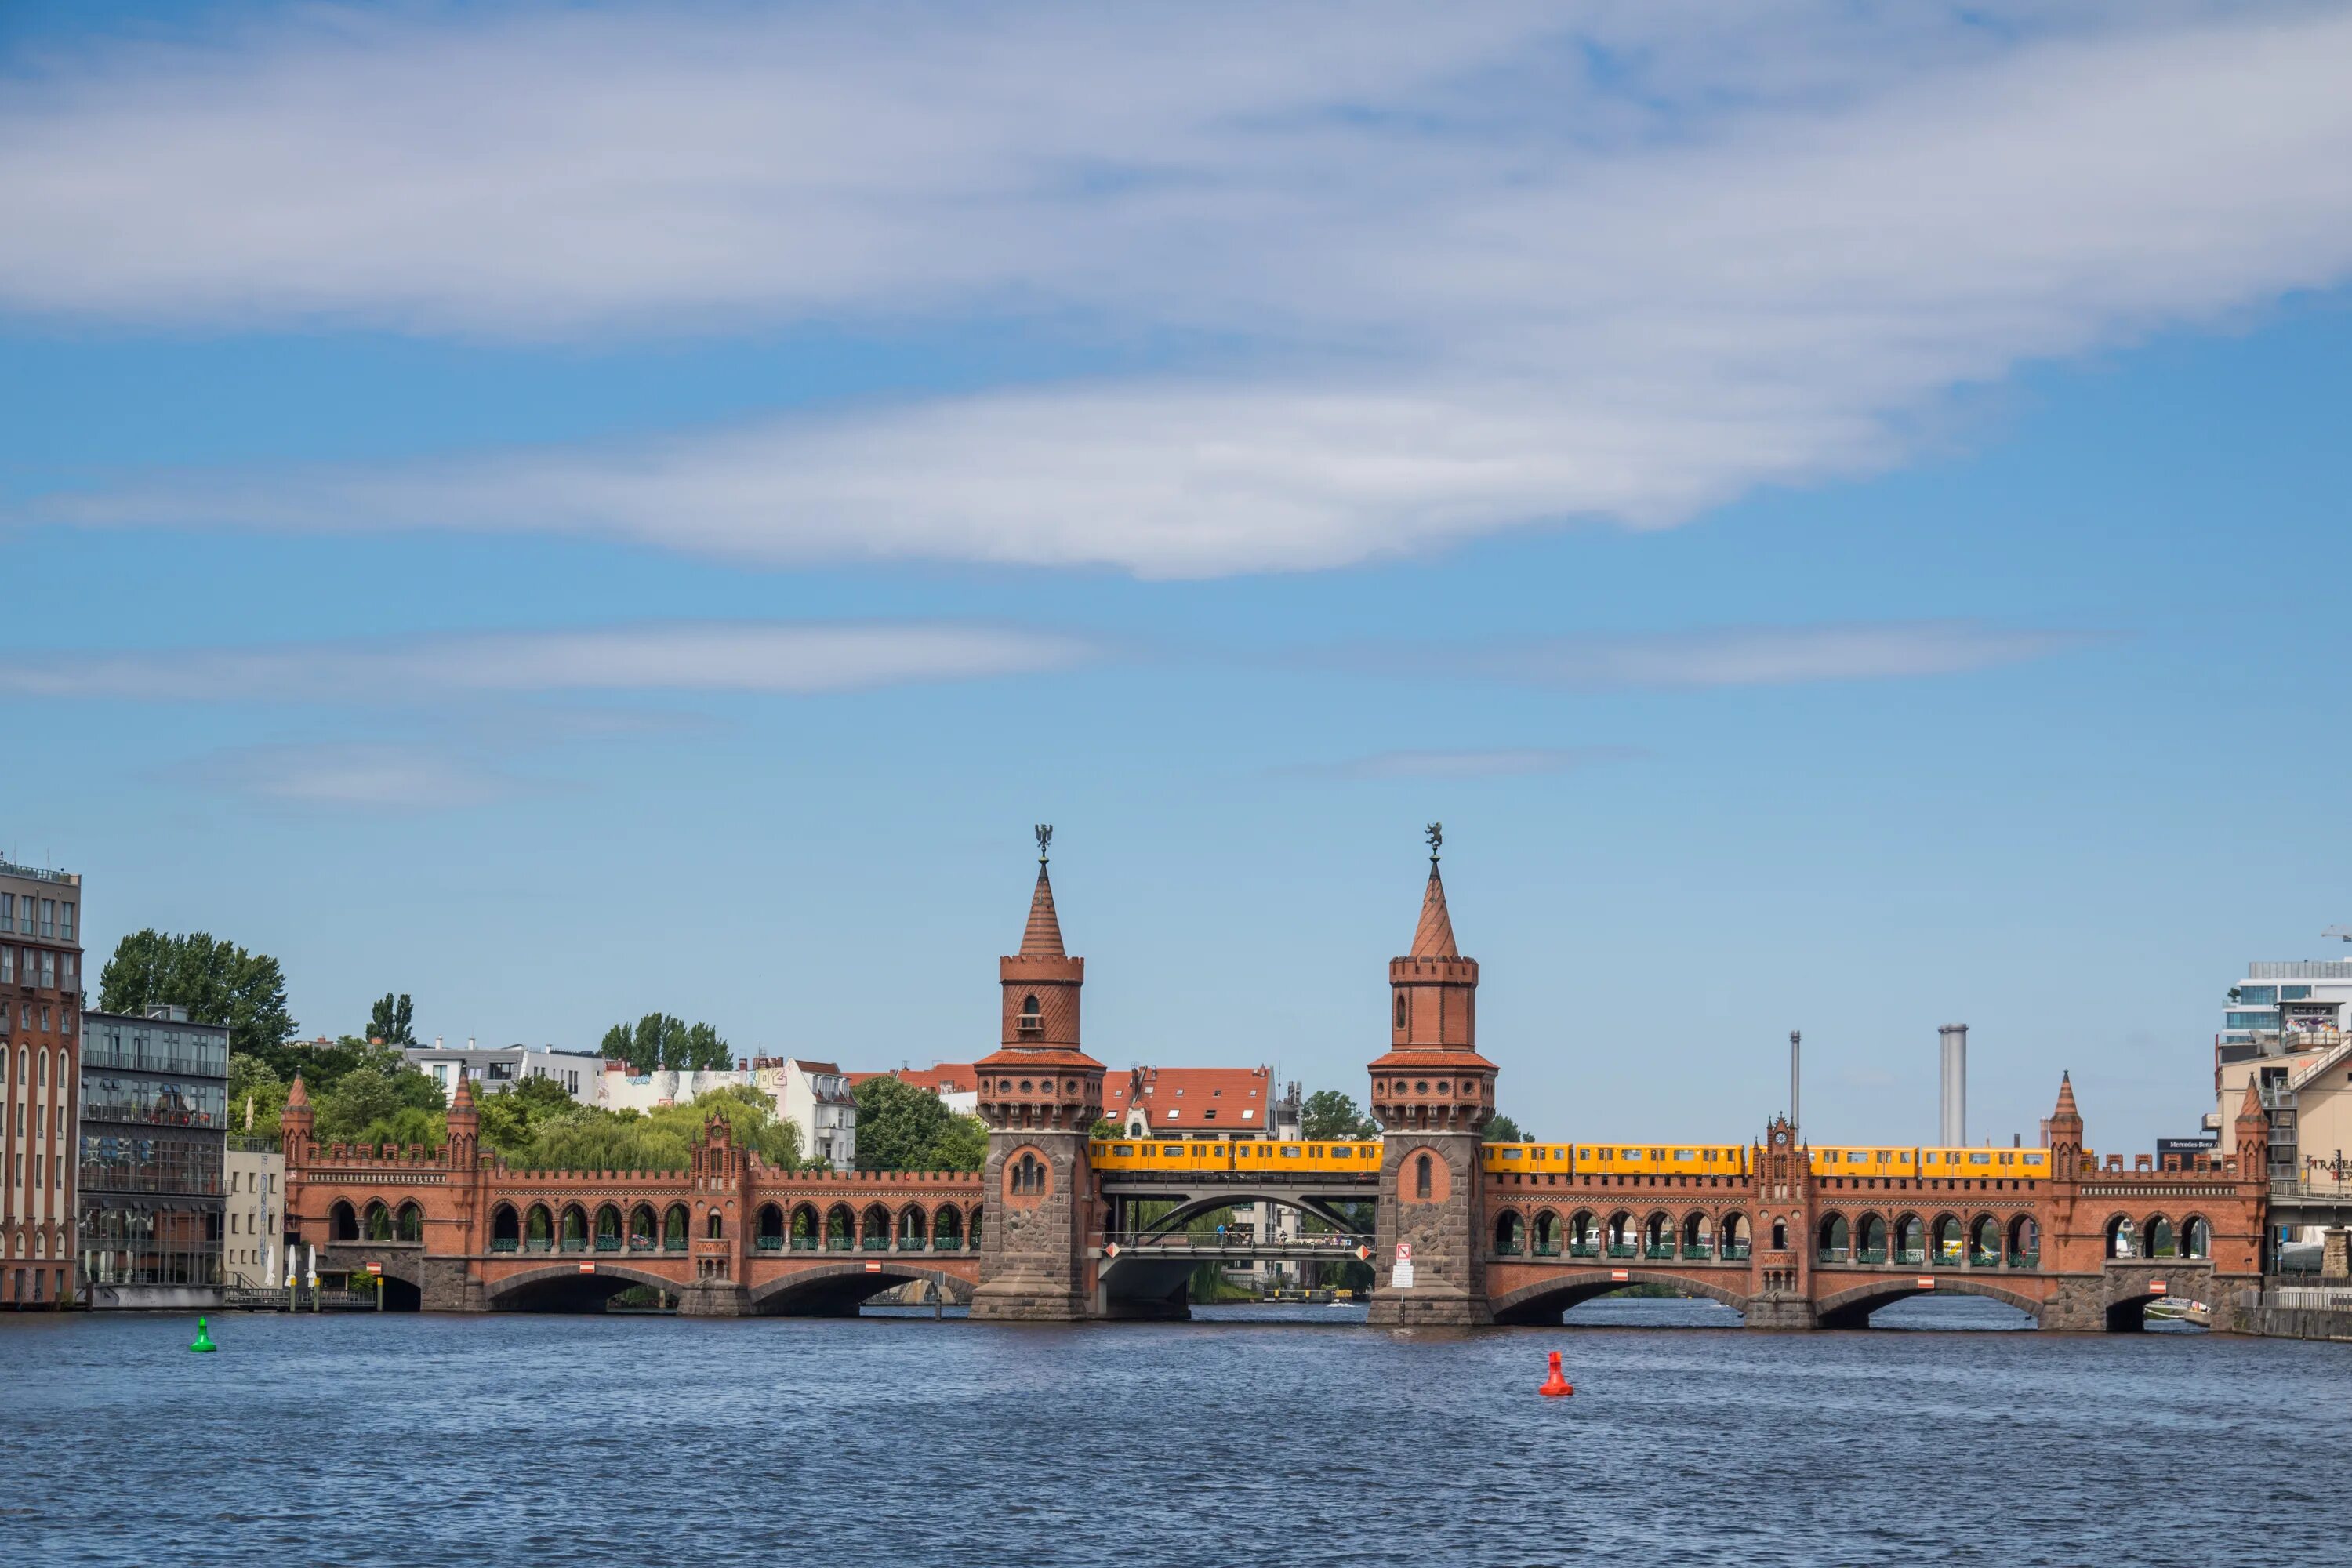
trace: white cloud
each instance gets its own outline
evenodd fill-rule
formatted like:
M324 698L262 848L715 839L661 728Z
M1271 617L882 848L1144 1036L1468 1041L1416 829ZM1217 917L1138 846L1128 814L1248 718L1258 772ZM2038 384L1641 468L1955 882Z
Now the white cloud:
M487 804L521 793L521 783L468 757L435 746L360 742L304 742L244 747L215 753L194 764L194 778L214 790L271 805L370 811L424 811Z
M2352 17L2337 10L2161 5L1937 10L1785 5L1139 11L533 14L492 23L354 20L253 36L234 47L106 50L12 83L0 137L0 307L76 317L238 325L321 320L471 334L581 337L813 320L904 323L1014 314L1063 333L1171 333L1183 363L1163 375L1009 390L646 441L379 469L174 477L54 504L48 514L90 522L576 531L746 561L940 558L1184 575L1326 567L1570 517L1658 527L1760 485L1807 482L1894 462L1949 390L2177 323L2207 323L2352 273Z
M1451 780L1555 774L1601 763L1630 760L1643 754L1632 748L1604 746L1560 748L1523 747L1517 748L1390 751L1334 763L1313 765L1293 771L1319 776L1360 780L1402 779Z
M1092 657L1091 647L1071 637L962 623L665 623L595 630L441 635L413 639L16 658L0 666L0 693L26 697L161 701L400 702L564 692L746 692L801 694L857 690L905 683L1033 673L1067 668Z
M2095 635L2071 631L2005 628L1963 619L1793 626L1710 628L1685 632L1572 637L1451 647L1363 648L1343 657L1350 664L1402 673L1479 677L1580 689L1737 688L1954 674L2032 660L2087 644Z

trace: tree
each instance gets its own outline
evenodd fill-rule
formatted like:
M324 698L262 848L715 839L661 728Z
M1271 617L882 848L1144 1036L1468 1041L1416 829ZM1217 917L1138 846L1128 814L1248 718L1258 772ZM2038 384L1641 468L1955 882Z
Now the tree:
M277 1066L276 1058L297 1026L287 1007L286 982L278 960L205 933L165 934L148 928L122 938L100 975L101 1011L138 1016L152 1005L175 1005L185 1008L192 1021L229 1027L231 1050L256 1056Z
M379 1125L398 1122L404 1111L440 1112L446 1102L441 1086L426 1074L402 1067L393 1071L372 1064L349 1070L315 1100L314 1134L320 1142L378 1142L387 1141L384 1135L371 1135ZM404 1137L394 1141L440 1142L439 1138ZM412 1117L405 1125L412 1130L421 1125Z
M950 1114L937 1094L884 1073L859 1083L854 1092L857 1106L856 1162L860 1170L903 1171L927 1169L926 1159L950 1127Z
M1302 1136L1308 1141L1358 1140L1373 1136L1377 1129L1353 1100L1337 1089L1322 1089L1307 1098L1302 1108Z
M227 1095L228 1127L234 1131L272 1137L280 1131L280 1116L290 1086L275 1073L268 1063L257 1057L231 1054ZM249 1105L252 1118L249 1129L247 1121Z
M607 1030L601 1044L606 1058L624 1060L639 1070L725 1070L734 1064L730 1047L710 1024L698 1022L690 1026L675 1016L656 1012L645 1015L634 1026L618 1023Z
M1517 1122L1507 1115L1497 1114L1488 1120L1483 1133L1483 1141L1488 1142L1521 1142L1528 1141Z
M382 1040L394 1047L415 1047L417 1043L413 1033L413 1004L409 994L394 994L389 992L373 1005L366 1037Z
M950 1117L949 1126L933 1146L925 1168L951 1171L977 1171L985 1167L988 1152L988 1131L985 1124L977 1115L957 1114Z
M1121 1135L1121 1129L1118 1123L1107 1118L1097 1118L1089 1130L1089 1138L1096 1141L1114 1139Z

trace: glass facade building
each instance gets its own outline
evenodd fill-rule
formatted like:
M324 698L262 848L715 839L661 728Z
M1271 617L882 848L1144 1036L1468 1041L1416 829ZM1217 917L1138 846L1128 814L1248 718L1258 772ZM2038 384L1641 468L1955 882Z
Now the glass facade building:
M217 1289L224 1282L228 1034L226 1027L190 1023L180 1009L156 1008L144 1017L92 1013L84 1019L79 1154L80 1262L93 1306L151 1304L156 1292Z

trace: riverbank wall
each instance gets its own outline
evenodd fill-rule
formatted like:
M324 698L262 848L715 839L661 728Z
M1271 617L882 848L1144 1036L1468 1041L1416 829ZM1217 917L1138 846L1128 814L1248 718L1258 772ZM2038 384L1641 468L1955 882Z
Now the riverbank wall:
M2239 1317L2241 1331L2265 1336L2352 1342L2352 1289L2338 1287L2284 1287L2243 1293Z

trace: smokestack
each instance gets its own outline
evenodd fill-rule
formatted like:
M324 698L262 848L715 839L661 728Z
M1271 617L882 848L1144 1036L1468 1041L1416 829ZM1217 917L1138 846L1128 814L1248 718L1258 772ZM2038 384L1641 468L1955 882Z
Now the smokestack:
M1791 1030L1789 1037L1790 1050L1790 1120L1792 1128L1802 1129L1800 1113L1801 1095L1801 1031Z
M1944 1147L1958 1147L1966 1144L1967 1053L1968 1025L1952 1024L1940 1026L1940 1141Z

